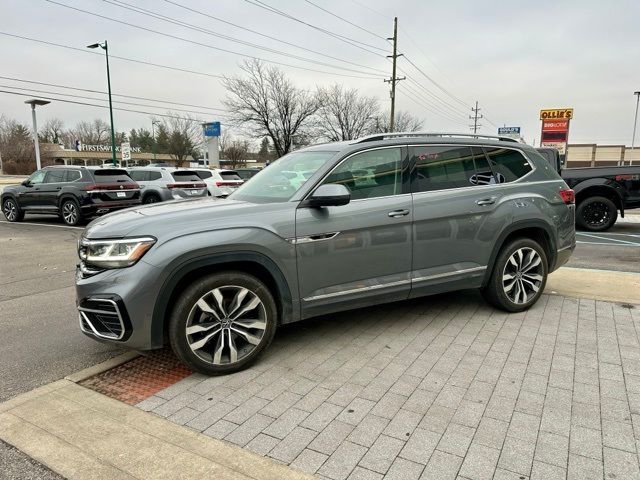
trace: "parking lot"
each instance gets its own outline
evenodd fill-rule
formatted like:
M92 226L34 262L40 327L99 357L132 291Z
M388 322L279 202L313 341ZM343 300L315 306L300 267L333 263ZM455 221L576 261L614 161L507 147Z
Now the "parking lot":
M239 374L222 377L189 376L139 403L140 408L313 474L334 480L348 478L542 478L634 478L639 475L636 443L640 438L639 309L619 304L547 296L526 314L506 315L487 307L476 292L468 291L334 315L282 328L271 348L255 366ZM0 223L2 279L3 345L0 361L11 368L2 370L0 397L5 399L117 354L119 350L87 339L78 331L73 289L76 241L81 231L46 217L34 217L21 224ZM611 232L595 235L581 233L570 266L640 272L640 225L620 222Z

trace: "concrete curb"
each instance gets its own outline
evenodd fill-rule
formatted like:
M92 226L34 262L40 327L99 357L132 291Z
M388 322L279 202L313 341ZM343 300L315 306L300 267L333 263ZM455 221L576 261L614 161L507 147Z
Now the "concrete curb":
M292 468L225 442L210 437L147 412L112 399L67 380L61 380L17 397L0 405L0 438L68 479L139 479L149 480L175 478L214 478L218 480L293 480L314 478Z
M140 353L133 351L127 351L103 362L71 374L63 378L72 382L77 383L126 363L140 356Z
M549 275L544 293L572 297L633 304L640 304L640 274L637 273L567 267L563 267Z

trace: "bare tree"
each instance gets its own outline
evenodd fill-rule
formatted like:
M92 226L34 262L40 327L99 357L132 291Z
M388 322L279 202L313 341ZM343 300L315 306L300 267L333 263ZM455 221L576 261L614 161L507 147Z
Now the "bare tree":
M247 153L249 149L249 143L245 140L231 140L227 145L224 152L225 154L224 158L229 161L229 164L232 169L235 168L246 166Z
M318 88L320 107L317 113L316 131L321 137L331 141L351 140L362 136L372 130L375 120L379 112L378 100L374 97L361 96L357 89L344 89L340 84L335 84L327 88Z
M4 115L0 115L0 154L2 157L2 169L4 174L31 174L35 169L35 155L33 138L29 127L14 120L6 118Z
M294 136L303 133L319 106L317 96L296 88L285 76L282 71L274 67L266 67L258 60L244 62L241 67L247 77L225 77L223 83L229 95L223 102L230 112L230 121L239 128L251 129L252 135L258 138L266 136L270 138L279 158L291 150Z
M190 156L196 158L202 145L202 129L200 120L189 116L181 116L168 112L170 116L163 118L160 122L158 127L157 138L158 151L161 153L167 153L173 156L176 160L177 166L181 166L186 159Z
M424 120L417 117L405 111L398 111L396 114L394 131L401 132L413 132L418 131L423 128ZM390 132L390 112L384 112L376 117L373 123L373 127L370 133L385 133Z
M106 145L110 143L110 125L102 119L95 119L92 121L81 121L73 128L63 133L62 136L65 145L74 145L76 140L79 140L81 143L91 145Z
M40 142L47 143L52 143L57 144L63 141L64 128L64 124L61 118L53 117L49 118L39 130L39 136Z

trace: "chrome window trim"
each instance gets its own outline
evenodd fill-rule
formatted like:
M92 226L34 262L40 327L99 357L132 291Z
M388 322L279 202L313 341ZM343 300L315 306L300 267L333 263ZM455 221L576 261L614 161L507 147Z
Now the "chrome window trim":
M125 334L125 329L124 322L117 304L114 300L108 299L89 298L88 300L93 301L104 302L113 304L121 329L120 335L109 335L103 334L97 331L89 319L85 312L92 313L101 313L111 315L113 315L113 312L95 309L90 309L78 306L80 321L80 327L83 332L92 334L100 338L103 338L111 340L121 340ZM90 326L91 332L89 332L82 327L82 319Z
M88 193L106 193L123 192L134 191L138 191L141 189L123 189L115 190L117 189L112 189L110 190L89 190Z
M486 148L501 148L515 151L521 154L527 162L532 168L532 170L523 176L511 182L498 183L491 185L478 185L466 187L457 187L446 189L433 190L417 192L413 194L427 193L445 191L456 190L464 188L491 187L496 187L504 185L510 185L518 183L525 179L532 174L537 171L537 166L530 159L525 152L519 149L511 147L500 147L493 145L478 144L474 145L468 144L449 144L445 143L441 144L432 144L413 143L405 145L409 148L422 146L423 147L446 147L450 146L471 147L479 147L483 149L483 153ZM485 152L485 158L489 161L489 159ZM489 166L493 169L490 163Z
M386 146L382 146L356 151L341 160L328 171L310 190L300 201L301 202L309 198L319 186L321 186L328 176L332 174L334 170L340 166L343 163L356 155L373 151L393 148L401 150L407 146L403 145L388 145ZM351 200L350 203L354 201L370 200L372 199L394 197L405 195L407 195L401 192L394 194L368 198ZM402 165L402 154L399 161L401 167ZM399 185L402 189L402 178ZM301 188L305 185L303 184Z
M417 192L411 195L418 196L426 195L430 194L453 191L465 191L471 189L474 191L478 191L479 188L496 187L503 185L507 186L515 184L515 182L509 182L504 184L484 185L480 185L464 187L458 187L447 189L433 190ZM551 183L562 182L562 179L550 179L546 180L542 180L533 182L527 182L527 185L535 185L547 183Z

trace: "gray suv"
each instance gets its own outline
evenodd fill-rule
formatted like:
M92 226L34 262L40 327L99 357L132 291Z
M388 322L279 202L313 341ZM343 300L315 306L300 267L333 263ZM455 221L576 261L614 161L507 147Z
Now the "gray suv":
M142 203L146 204L178 199L188 199L208 196L207 186L205 182L201 179L195 171L186 169L181 169L173 167L134 167L127 169L129 176L137 182L141 188L141 197Z
M511 313L527 309L541 297L549 273L567 262L575 246L574 193L534 148L506 139L450 134L384 134L352 141L314 146L290 153L266 168L224 200L204 199L184 203L145 206L107 215L89 224L79 242L80 261L76 282L80 327L88 336L140 350L159 349L168 342L179 357L194 370L208 375L234 372L250 364L271 342L277 326L323 314L459 289L479 288L490 303ZM303 183L290 172L303 172Z

